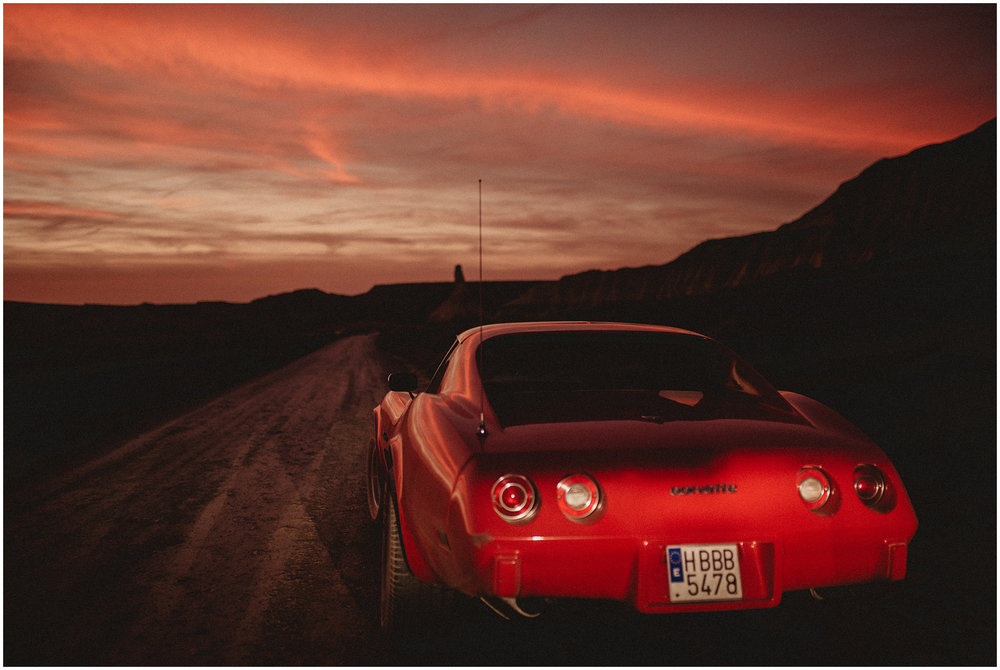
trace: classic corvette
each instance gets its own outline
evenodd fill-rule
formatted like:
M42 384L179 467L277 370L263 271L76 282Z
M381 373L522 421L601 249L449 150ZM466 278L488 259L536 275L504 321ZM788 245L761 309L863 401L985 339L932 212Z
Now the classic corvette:
M383 527L381 624L388 633L402 632L456 592L481 598L493 607L528 614L526 602L564 598L615 599L649 613L773 607L786 591L903 579L917 519L900 477L882 450L834 411L803 395L776 390L732 351L710 338L680 329L632 324L551 322L486 325L460 334L424 390L417 394L417 377L409 372L389 375L389 391L376 409L369 448L367 490L370 516Z

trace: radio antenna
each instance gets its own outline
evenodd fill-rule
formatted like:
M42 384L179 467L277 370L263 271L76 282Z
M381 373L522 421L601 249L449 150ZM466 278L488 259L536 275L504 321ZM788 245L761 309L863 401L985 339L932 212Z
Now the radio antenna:
M482 180L481 177L478 181L478 204L479 260L479 319L480 341L478 350L479 354L480 386L480 420L477 433L480 440L485 440L487 434L485 418L484 361L484 350L483 331L484 319L483 296L483 244L482 221Z
M484 317L483 306L483 249L482 214L482 179L478 179L478 191L479 207L478 218L479 240L479 309L480 335L482 335L482 330Z

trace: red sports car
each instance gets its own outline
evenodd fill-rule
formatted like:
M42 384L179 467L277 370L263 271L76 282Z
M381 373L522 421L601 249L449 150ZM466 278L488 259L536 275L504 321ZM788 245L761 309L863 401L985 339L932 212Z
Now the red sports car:
M710 338L680 329L630 324L550 322L488 325L461 333L423 392L417 393L415 374L390 374L390 391L375 409L368 463L368 496L371 518L383 524L381 623L387 633L398 633L426 616L426 608L459 592L523 614L525 601L566 597L620 600L643 612L684 612L777 606L785 591L903 578L917 519L898 473L879 447L831 409L802 395L777 391L737 355Z

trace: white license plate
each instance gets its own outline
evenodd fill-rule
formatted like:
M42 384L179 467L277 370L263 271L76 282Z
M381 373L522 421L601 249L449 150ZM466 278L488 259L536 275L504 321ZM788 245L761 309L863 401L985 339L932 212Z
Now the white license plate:
M696 602L738 600L742 599L742 589L738 550L736 544L707 544L703 545L678 545L668 546L666 550L666 559L669 572L669 593L671 602Z

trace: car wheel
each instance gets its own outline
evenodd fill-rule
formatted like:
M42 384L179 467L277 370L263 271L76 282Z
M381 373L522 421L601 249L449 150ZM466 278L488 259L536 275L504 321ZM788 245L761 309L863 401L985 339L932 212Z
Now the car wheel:
M371 441L368 448L367 469L367 493L369 514L372 521L378 521L381 513L385 494L385 478L378 455L378 448L374 441Z
M452 613L458 594L450 589L421 581L412 574L406 560L395 502L390 496L383 501L382 520L382 565L380 607L380 626L383 633L392 641L406 644L415 639L423 626L439 627L446 617Z

